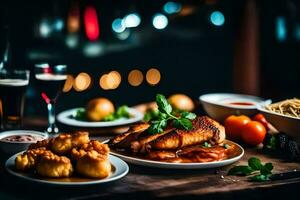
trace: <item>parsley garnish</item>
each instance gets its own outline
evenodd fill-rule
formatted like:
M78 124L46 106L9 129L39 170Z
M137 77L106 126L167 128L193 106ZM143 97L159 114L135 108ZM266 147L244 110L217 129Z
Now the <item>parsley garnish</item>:
M163 132L164 130L167 126L169 121L171 121L171 122L175 128L188 130L192 129L192 124L191 120L195 119L196 118L196 114L189 112L183 111L185 112L181 112L179 116L176 116L172 113L173 109L171 105L167 100L164 95L158 94L156 96L156 102L158 106L158 110L159 112L156 119L150 122L151 124L148 130L149 133L154 134Z

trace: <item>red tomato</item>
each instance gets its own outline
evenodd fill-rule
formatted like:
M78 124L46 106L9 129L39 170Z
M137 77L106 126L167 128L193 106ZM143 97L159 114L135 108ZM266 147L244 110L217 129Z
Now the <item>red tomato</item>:
M266 130L263 124L259 122L255 121L252 121L248 123L242 128L241 136L242 140L247 144L252 145L257 145L263 142L264 139L266 134Z
M269 131L268 124L269 124L265 118L263 114L259 113L260 114L256 114L253 118L254 121L257 121L263 124L267 131L268 129Z
M224 124L226 132L226 136L231 139L237 141L241 139L241 131L243 126L247 124L247 123L251 121L252 120L248 117L244 115L237 116L235 115L231 115L225 119Z

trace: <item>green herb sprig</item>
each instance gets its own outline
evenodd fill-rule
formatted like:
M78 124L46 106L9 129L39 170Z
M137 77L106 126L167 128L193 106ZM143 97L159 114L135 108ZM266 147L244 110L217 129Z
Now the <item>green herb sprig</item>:
M228 175L237 175L246 176L253 175L249 177L251 181L260 182L270 180L270 177L272 173L273 167L272 163L268 163L264 164L261 163L260 159L259 159L255 157L251 157L248 161L248 165L235 166L229 170Z
M172 113L173 109L171 105L167 100L164 95L160 94L156 94L156 102L158 106L158 110L159 112L157 115L156 119L151 121L150 123L151 123L150 127L148 128L148 132L151 134L162 133L167 126L169 121L171 121L171 122L175 128L188 130L192 129L192 124L191 120L195 119L196 118L196 114L190 112L184 111L179 114L179 116L176 115L176 116Z

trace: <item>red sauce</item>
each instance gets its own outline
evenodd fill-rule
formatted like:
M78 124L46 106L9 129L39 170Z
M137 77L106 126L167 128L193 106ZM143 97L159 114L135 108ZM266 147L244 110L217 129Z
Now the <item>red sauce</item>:
M252 106L256 104L249 102L232 102L230 103L229 104L229 105L233 105L244 106Z

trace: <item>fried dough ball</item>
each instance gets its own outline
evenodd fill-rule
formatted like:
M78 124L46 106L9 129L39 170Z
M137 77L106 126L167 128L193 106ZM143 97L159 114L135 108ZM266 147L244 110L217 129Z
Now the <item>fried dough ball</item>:
M77 160L82 157L88 152L90 151L94 151L98 153L99 154L103 155L108 156L110 150L107 144L104 144L96 140L89 141L91 142L86 143L79 148L73 148L71 152L71 157L76 160Z
M29 170L34 168L42 156L48 156L53 155L53 153L45 148L44 147L40 147L42 148L32 149L27 151L22 154L18 155L15 160L15 165L17 170L24 171Z
M53 139L51 143L51 150L55 153L61 155L67 154L72 148L72 138L71 134L60 134L60 135Z
M73 149L75 147L79 147L89 142L90 141L89 138L89 133L87 132L80 131L76 132L76 133L72 135L72 145Z
M62 134L53 139L51 143L51 148L53 152L60 155L64 155L68 154L71 150L71 149L75 147L79 147L88 142L89 142L89 137L88 132L77 132L73 134Z
M107 155L103 155L94 150L88 151L85 155L78 159L78 161L76 165L76 169L78 173L84 176L92 178L103 178L108 177L111 171L111 165L110 163Z
M51 155L47 155L42 157L38 163L36 167L37 173L42 176L47 177L55 178L70 177L73 172L73 168L70 159L64 156L58 156L53 154Z

